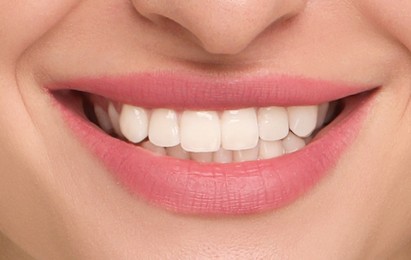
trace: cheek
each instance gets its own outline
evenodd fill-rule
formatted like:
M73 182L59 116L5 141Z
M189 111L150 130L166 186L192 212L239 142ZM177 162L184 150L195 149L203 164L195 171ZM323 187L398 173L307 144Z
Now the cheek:
M0 57L3 62L8 61L12 63L17 59L22 52L43 35L54 25L59 22L60 19L77 4L81 0L60 0L56 1L50 0L39 0L33 1L29 0L17 1L0 0L0 23L2 27L0 31L0 39L2 39L0 46Z
M353 0L353 4L358 6L365 16L372 20L372 22L376 24L377 27L381 27L384 31L391 35L392 35L406 46L408 50L411 50L411 15L409 15L411 11L411 1L405 0L392 1L388 0L363 0L357 1Z

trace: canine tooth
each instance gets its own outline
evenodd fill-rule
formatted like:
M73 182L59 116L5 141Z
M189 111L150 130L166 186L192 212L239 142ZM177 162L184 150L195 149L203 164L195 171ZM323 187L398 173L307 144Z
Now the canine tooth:
M174 110L166 109L154 109L151 114L149 126L149 138L152 143L158 146L166 147L170 147L178 145L180 143L178 121L177 114Z
M207 162L212 162L213 157L213 153L211 152L202 152L196 153L198 152L191 152L190 155L191 159L198 162L209 163Z
M233 152L222 148L215 152L213 154L213 161L219 163L231 163L233 160Z
M295 106L293 107L288 107L288 111L290 128L293 133L301 137L306 137L310 135L315 129L317 122L318 106Z
M317 120L316 129L318 129L322 127L325 122L325 119L328 111L329 105L329 103L324 103L319 106Z
M146 141L142 143L141 146L142 147L158 155L166 155L166 151L165 148L157 146L153 144L149 141Z
M250 149L256 147L259 138L258 129L257 117L256 112L254 108L246 108L248 109L232 110L224 111L222 115L221 121L222 135L222 147L227 150L243 150Z
M146 110L142 108L129 105L123 105L119 120L121 132L129 141L135 143L139 143L147 137L148 131L148 116Z
M258 158L259 151L259 147L257 146L251 149L243 150L233 151L233 161L237 162L252 161L257 160Z
M166 148L167 155L173 157L181 159L189 159L190 157L189 153L182 148L181 145L176 145L178 146L170 147Z
M114 129L114 131L119 137L123 137L123 135L121 132L119 121L119 118L120 116L115 107L113 104L113 103L110 102L108 106L108 114L112 125Z
M111 133L113 129L113 127L110 121L110 118L108 114L101 106L97 105L94 106L94 111L98 122L100 127L107 133Z
M216 151L220 148L221 142L221 131L219 119L217 112L211 111L184 111L181 117L180 126L180 133L181 145L184 150L192 152L212 152Z
M288 136L284 139L283 139L282 143L284 147L285 151L286 154L291 153L299 150L305 147L305 145L306 145L304 140L294 134L290 132Z
M259 158L262 159L266 159L278 157L284 154L285 152L285 150L281 141L262 141L261 139L260 143Z
M282 107L268 107L264 108L260 108L258 112L258 117L259 135L262 140L269 141L275 141L280 140L287 136L289 131L288 114L286 109Z

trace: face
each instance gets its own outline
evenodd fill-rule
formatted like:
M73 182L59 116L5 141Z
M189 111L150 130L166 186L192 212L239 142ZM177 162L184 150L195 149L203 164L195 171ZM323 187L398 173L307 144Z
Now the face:
M0 4L0 89L0 143L1 180L0 185L0 246L6 259L98 259L165 258L188 259L198 258L353 259L393 259L410 256L411 222L411 184L409 155L411 151L411 16L411 2L378 0L342 1L274 0L223 1L137 0L52 0L10 2L3 0Z

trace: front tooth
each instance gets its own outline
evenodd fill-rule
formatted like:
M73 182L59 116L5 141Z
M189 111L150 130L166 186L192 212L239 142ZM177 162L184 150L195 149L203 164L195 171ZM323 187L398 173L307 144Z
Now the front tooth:
M282 143L284 147L285 151L286 154L291 153L299 150L305 147L305 141L301 138L297 136L292 133L288 133L290 134L284 139L283 139Z
M222 148L216 152L214 152L213 157L213 161L219 163L231 163L233 160L233 152Z
M178 122L177 114L174 110L166 109L155 109L152 113L150 118L149 129L149 138L152 143L158 146L166 147L170 147L178 145L180 143Z
M222 147L227 150L244 150L253 148L257 145L259 137L258 129L257 116L254 108L247 108L249 109L233 110L223 111L221 122L222 132Z
M97 118L97 120L101 128L107 133L111 133L113 129L113 127L110 121L110 118L106 111L100 106L99 105L95 105L94 107L94 111Z
M259 151L259 147L257 146L251 149L235 151L233 153L233 161L237 162L252 161L257 160L258 158Z
M180 128L180 133L181 145L184 150L192 152L212 152L216 151L220 148L221 142L221 131L219 119L217 112L211 111L184 111L181 117Z
M264 108L260 108L258 112L258 117L259 135L262 140L269 141L275 141L280 140L287 136L289 131L288 117L287 110L282 107L268 107Z
M260 141L260 145L259 156L260 159L266 159L278 157L284 154L285 153L283 145L281 141Z
M115 132L119 137L123 137L123 135L121 132L119 121L119 118L120 116L115 107L113 104L113 103L110 102L108 108L108 113L110 120Z
M288 107L288 111L290 128L293 133L301 137L306 137L310 135L315 129L317 122L318 106L295 106L293 107Z
M148 116L146 110L142 108L128 105L123 105L119 120L120 124L120 128L123 135L131 142L135 143L139 143L147 137L148 133Z

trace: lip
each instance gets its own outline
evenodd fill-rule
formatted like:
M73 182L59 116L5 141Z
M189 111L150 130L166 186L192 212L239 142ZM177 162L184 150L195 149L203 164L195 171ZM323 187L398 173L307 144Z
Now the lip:
M70 89L77 90L107 97L116 102L148 108L198 109L219 110L249 107L307 105L316 105L367 91L375 87L358 84L348 84L332 82L318 79L305 78L300 76L273 75L255 76L251 75L231 77L225 76L203 76L162 72L155 73L143 73L126 76L105 76L97 78L82 78L55 83L47 86L49 90Z
M114 181L120 181L129 192L153 204L178 213L209 215L227 215L248 214L281 208L296 200L321 181L323 177L332 172L342 155L354 141L373 101L373 95L364 95L364 97L354 97L355 106L349 104L339 117L302 150L276 158L265 160L225 164L205 164L163 156L158 156L144 149L109 136L70 108L68 97L53 99L55 104L61 111L65 121L75 134L102 163L114 177ZM49 83L45 86L52 94L54 90L71 89L97 94L116 101L145 107L200 108L207 109L278 105L284 106L293 105L320 104L370 90L373 87L346 85L319 80L282 76L255 78L248 77L232 79L199 77L169 74L156 74L149 73L123 77L101 77L96 79L84 78L69 81Z

